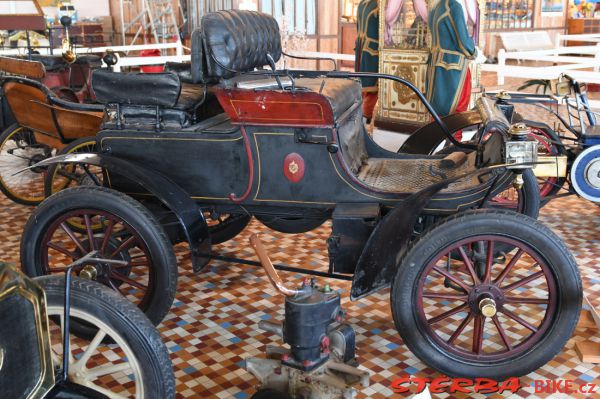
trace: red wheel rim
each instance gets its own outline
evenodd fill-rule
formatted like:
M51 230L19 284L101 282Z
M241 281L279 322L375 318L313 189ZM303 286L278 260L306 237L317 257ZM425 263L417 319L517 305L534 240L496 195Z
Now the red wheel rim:
M416 312L419 328L423 332L447 353L465 359L482 362L509 359L527 351L540 341L551 325L557 304L557 284L551 270L538 253L523 243L511 238L500 236L479 236L462 240L443 249L427 265L421 274L416 290L417 297ZM514 248L504 257L504 264L499 264L494 248L507 247ZM484 311L489 312L493 306L494 312L484 316Z
M134 228L120 218L107 212L90 209L78 209L61 214L48 228L43 237L41 247L41 261L42 271L44 275L64 273L69 264L94 250L99 250L99 258L123 260L127 262L127 266L104 264L85 264L77 267L73 270L79 275L84 268L94 267L96 275L95 280L108 286L118 292L143 310L147 309L153 294L155 281L151 256L146 244Z

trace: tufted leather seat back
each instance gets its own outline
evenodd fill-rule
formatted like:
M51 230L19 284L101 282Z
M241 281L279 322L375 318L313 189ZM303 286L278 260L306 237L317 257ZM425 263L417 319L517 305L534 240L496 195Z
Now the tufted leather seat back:
M239 10L225 10L205 15L202 19L201 27L205 50L206 72L209 78L231 78L238 72L247 72L269 64L267 54L271 55L276 62L281 58L282 51L279 27L277 21L270 15L253 11Z

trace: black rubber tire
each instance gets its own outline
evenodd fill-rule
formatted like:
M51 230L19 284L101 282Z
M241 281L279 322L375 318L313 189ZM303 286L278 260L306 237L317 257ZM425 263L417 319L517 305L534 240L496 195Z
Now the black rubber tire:
M7 187L5 182L0 178L0 191L7 197L12 201L19 204L30 206L35 206L41 203L43 199L40 192L40 199L27 199L16 195ZM6 128L0 135L0 151L2 150L5 144L14 134L18 134L17 130L25 129L15 123Z
M290 395L289 394L272 389L262 389L258 391L250 398L253 399L292 399Z
M143 311L153 324L158 325L169 311L176 293L178 276L177 261L172 247L162 227L145 207L130 197L117 191L101 187L75 187L58 192L42 202L39 207L34 210L26 224L21 239L21 266L24 272L31 277L43 276L42 261L41 241L48 227L57 217L66 212L78 209L92 209L101 210L114 215L127 222L131 227L137 231L147 247L152 260L155 286L147 307Z
M145 315L128 301L113 291L98 283L73 277L71 288L71 309L99 318L118 334L132 350L141 369L145 398L175 398L175 381L173 369L169 353L158 332ZM65 291L64 286L64 276L44 276L34 279L45 291L47 306L63 308ZM91 323L89 318L86 322Z
M211 244L219 244L231 240L244 230L251 220L251 215L239 214L237 215L230 215L230 217L224 221L214 226L209 226L209 231L211 239Z
M436 224L424 234L412 243L401 260L391 288L391 305L393 318L397 329L409 349L420 359L431 367L446 375L460 377L481 377L499 380L525 375L541 367L560 352L572 334L577 324L581 308L582 294L582 284L575 260L562 240L549 229L534 219L510 211L494 210L477 210L457 214ZM462 359L448 353L436 345L426 333L420 330L417 320L416 299L417 283L425 266L438 254L439 250L466 237L480 236L487 234L498 234L518 239L539 253L557 278L558 304L555 317L548 331L537 344L525 353L518 354L514 357L495 362L475 362Z
M524 182L522 187L519 191L519 197L522 198L523 204L523 209L519 213L523 214L534 219L539 218L540 204L540 197L539 186L536 177L531 169L526 169L523 173L523 178ZM483 208L490 209L497 209L496 207L488 202Z
M315 229L321 226L327 219L326 217L305 218L301 217L279 217L273 216L255 215L256 219L257 219L266 226L273 230L284 233L295 234L304 233Z
M61 155L82 152L82 149L86 149L85 151L86 153L88 148L92 145L97 149L97 144L95 138L91 137L86 137L75 140L61 150L57 155ZM59 168L63 166L62 164L53 164L47 168L48 170L46 178L44 182L44 193L46 198L54 194L53 189L53 180L56 173Z

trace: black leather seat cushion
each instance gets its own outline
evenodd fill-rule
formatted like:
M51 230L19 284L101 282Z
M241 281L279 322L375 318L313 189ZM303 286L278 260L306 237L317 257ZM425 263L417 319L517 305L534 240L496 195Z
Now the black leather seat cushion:
M181 89L181 83L178 75L171 73L143 74L144 73L116 73L108 70L100 69L94 71L92 77L92 86L98 102L105 104L128 104L154 106L160 106L169 108L173 107L177 104Z
M279 27L277 21L270 15L253 11L239 10L225 10L205 15L202 19L201 25L204 44L207 73L208 77L225 79L235 76L236 72L246 72L269 64L267 54L271 55L276 62L281 56L282 51Z
M324 79L325 83L321 91L321 87L323 79L300 78L295 80L297 88L305 88L318 93L327 98L332 107L334 118L337 119L353 105L361 100L361 87L360 83L354 80L346 79L328 78Z

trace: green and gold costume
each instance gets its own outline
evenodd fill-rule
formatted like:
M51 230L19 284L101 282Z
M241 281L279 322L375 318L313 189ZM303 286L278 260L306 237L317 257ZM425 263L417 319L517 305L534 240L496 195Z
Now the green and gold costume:
M468 67L468 59L474 58L475 52L475 44L468 32L462 7L456 0L440 0L439 4L429 13L428 22L432 40L431 53L427 76L427 88L426 95L433 107L442 117L455 112L466 80Z
M362 0L359 4L357 10L357 36L355 48L355 70L359 72L372 72L377 73L379 65L379 9L378 0ZM377 79L371 78L362 78L362 83L363 91L370 92L378 92Z

